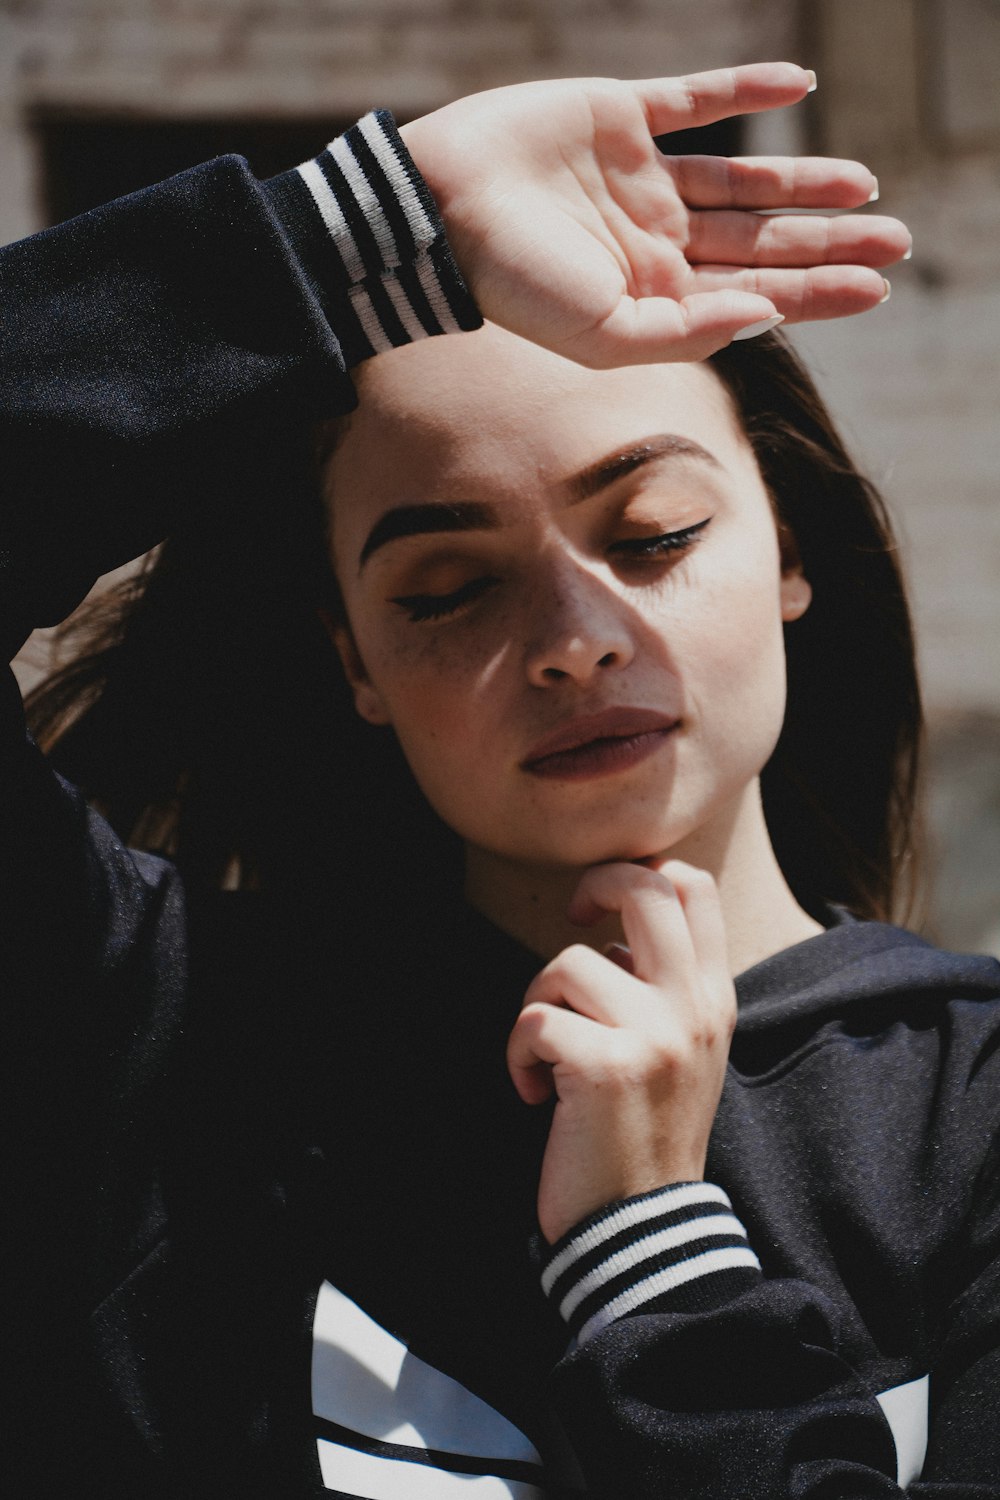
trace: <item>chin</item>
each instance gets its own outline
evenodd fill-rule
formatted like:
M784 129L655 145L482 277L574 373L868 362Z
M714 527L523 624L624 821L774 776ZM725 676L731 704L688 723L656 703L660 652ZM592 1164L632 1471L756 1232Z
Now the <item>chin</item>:
M566 838L553 837L542 842L533 839L531 848L511 852L514 858L530 864L570 869L581 869L589 866L617 862L635 862L664 856L692 830L686 829L651 827L647 821L641 829L595 832L589 836L577 828Z

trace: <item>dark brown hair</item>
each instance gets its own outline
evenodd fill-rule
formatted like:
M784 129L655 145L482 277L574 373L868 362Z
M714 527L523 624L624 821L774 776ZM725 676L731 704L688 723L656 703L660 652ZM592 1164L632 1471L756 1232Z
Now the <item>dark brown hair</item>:
M782 526L792 537L814 597L804 617L785 627L789 703L780 740L762 775L764 807L776 856L799 901L814 912L824 903L837 902L864 916L903 919L913 914L920 874L919 778L923 723L912 626L895 538L881 496L855 468L810 377L785 341L774 336L763 342L733 344L710 361L734 399Z
M316 609L332 599L317 463L294 500L239 519L217 517L165 542L133 576L88 604L60 628L58 647L65 662L28 697L29 720L59 769L82 786L131 844L170 854L192 880L208 884L358 878L358 863L399 865L408 843L423 870L454 857L455 843L420 798L392 735L359 722ZM762 778L765 811L777 857L798 899L813 912L834 901L868 917L902 916L913 893L918 835L916 811L921 712L910 620L891 529L879 496L854 467L807 373L783 339L772 336L728 347L710 361L734 399L782 525L792 536L813 591L811 608L786 630L789 688L785 728ZM343 427L340 418L319 432L318 451L328 450Z

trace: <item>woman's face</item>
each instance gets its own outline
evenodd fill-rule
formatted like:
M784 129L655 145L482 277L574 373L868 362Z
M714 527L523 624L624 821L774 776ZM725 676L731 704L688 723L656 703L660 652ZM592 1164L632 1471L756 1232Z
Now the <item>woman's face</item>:
M659 853L728 820L754 787L781 730L785 688L782 622L803 612L809 587L795 568L783 569L771 504L727 393L708 366L662 366L589 371L493 328L459 338L435 339L381 356L360 374L360 404L329 467L334 562L350 625L336 636L361 715L394 728L419 785L442 819L476 850L524 863L574 867Z

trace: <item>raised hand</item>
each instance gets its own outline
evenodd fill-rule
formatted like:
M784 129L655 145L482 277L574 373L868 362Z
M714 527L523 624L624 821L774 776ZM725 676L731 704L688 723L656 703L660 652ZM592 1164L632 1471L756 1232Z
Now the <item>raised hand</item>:
M593 79L519 85L470 96L405 126L401 133L439 203L456 256L486 317L558 352L594 366L704 358L743 329L778 314L791 321L841 316L866 310L883 299L887 287L878 269L903 257L911 240L898 220L873 216L762 216L759 209L852 209L869 202L876 184L873 175L858 163L818 159L663 157L652 137L731 116L794 104L808 91L812 75L792 64L771 62L675 78L627 82Z
M543 1162L538 1198L538 1219L543 1235L551 1244L587 1214L609 1202L675 1182L701 1180L737 1011L718 896L711 876L674 860L655 870L623 862L594 867L584 875L571 903L570 917L586 926L609 912L620 912L632 969L581 944L562 951L531 983L509 1040L507 1059L513 1083L526 1103L541 1103L555 1093L557 1102Z

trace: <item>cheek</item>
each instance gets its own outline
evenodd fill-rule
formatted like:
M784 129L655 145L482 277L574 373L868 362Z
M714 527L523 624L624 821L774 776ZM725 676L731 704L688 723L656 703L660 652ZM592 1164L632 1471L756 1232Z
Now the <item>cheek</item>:
M486 609L475 609L444 622L411 622L405 619L360 621L355 633L369 676L385 702L401 742L416 742L447 730L454 736L469 739L491 719L495 725L503 719L502 701L509 697L512 663L518 660L525 625L520 601L513 598L488 601Z
M780 605L780 569L776 547L763 542L756 547L733 555L729 565L698 591L697 604L685 625L685 643L677 658L686 666L687 686L701 716L726 716L732 726L736 714L745 729L752 722L783 714L785 683L784 639Z
M488 831L495 808L499 766L503 764L503 717L498 694L490 691L491 669L441 639L433 643L385 647L374 660L372 675L388 711L393 730L418 788L441 820L462 838L490 842Z
M453 761L466 756L479 737L493 700L490 689L499 669L498 652L491 656L475 650L472 642L446 630L422 629L414 624L412 633L405 628L371 644L365 659L369 674L385 705L400 744L419 782L450 775Z

